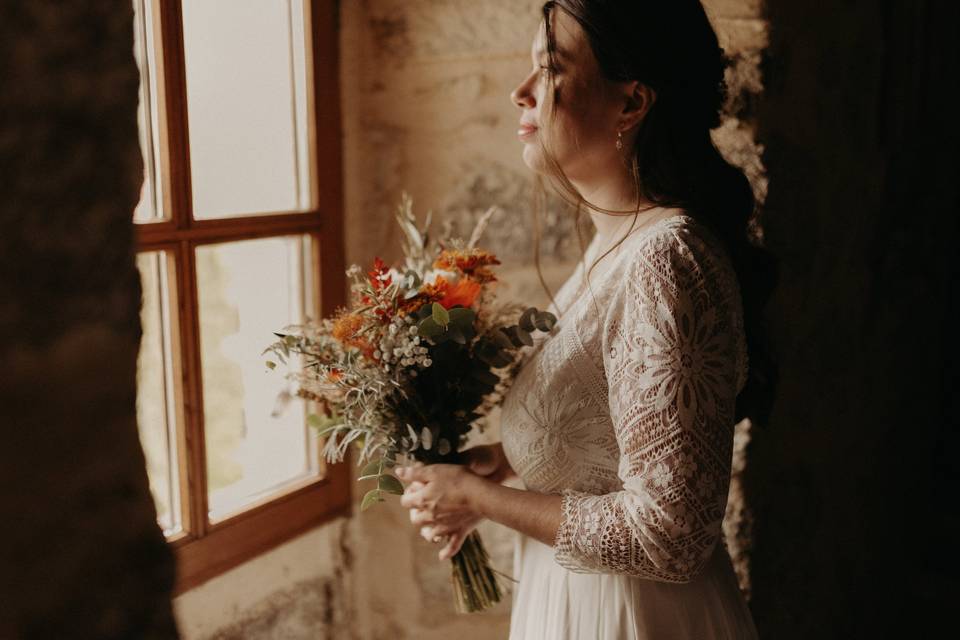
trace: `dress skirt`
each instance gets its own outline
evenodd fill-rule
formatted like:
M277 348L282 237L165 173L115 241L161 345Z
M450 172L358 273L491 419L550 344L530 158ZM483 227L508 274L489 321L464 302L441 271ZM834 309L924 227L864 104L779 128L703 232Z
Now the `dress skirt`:
M514 587L510 640L755 640L757 634L752 618L742 595L726 548L718 543L708 563L691 582L683 584L666 583L624 575L572 572L559 565L554 558L554 549L521 534L516 543L514 558L514 576L519 582Z

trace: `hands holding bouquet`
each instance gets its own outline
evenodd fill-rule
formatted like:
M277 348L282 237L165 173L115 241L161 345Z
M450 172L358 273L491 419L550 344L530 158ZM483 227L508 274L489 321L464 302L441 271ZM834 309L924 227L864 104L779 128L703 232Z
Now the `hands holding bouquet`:
M378 258L369 272L350 268L353 298L349 309L342 310L333 318L292 328L266 350L285 364L294 353L302 358L298 369L289 374L299 384L298 395L315 403L318 411L308 418L326 439L324 452L330 462L342 461L351 442L360 448L361 479L377 482L362 498L361 511L384 499L383 494L403 494L402 504L412 508L411 517L428 540L450 536L440 558L451 557L456 601L461 611L480 611L500 601L501 592L475 528L480 519L470 502L471 483L503 480L502 448L479 448L461 451L472 428L482 428L487 414L498 403L521 347L533 345L532 332L549 332L557 321L551 313L495 303L491 294L497 257L475 246L492 211L483 216L468 243L450 239L438 246L431 244L427 228L418 230L409 199L405 197L396 217L405 235L405 261L400 269L390 268ZM426 465L392 473L394 468L409 461ZM405 491L401 479L411 482Z
M471 506L471 486L479 477L498 484L514 473L505 458L501 444L476 446L463 452L463 465L434 465L429 467L399 468L397 474L401 480L411 480L401 499L401 505L409 509L412 524L420 526L421 536L429 542L445 543L438 556L441 561L450 558L458 553L467 537L483 519Z

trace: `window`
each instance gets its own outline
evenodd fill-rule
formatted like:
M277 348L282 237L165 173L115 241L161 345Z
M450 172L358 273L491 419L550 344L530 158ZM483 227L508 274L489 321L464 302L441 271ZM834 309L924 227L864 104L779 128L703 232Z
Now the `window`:
M135 51L141 72L140 126L145 178L136 211L137 261L143 283L143 336L138 371L138 422L159 521L177 556L179 593L351 507L346 465L324 466L319 458L320 444L307 427L303 402L276 400L287 384L281 374L267 371L261 352L277 329L330 311L344 301L340 142L335 9L333 0L266 0L240 3L233 0L134 0Z

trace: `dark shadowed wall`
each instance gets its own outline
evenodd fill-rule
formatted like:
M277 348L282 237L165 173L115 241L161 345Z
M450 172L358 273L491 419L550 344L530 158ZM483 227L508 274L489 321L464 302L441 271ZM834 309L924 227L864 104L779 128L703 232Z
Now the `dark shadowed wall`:
M957 595L957 464L956 406L948 374L956 371L957 148L958 5L954 2L914 0L817 3L767 0L772 39L758 119L770 179L764 218L767 244L782 259L781 283L770 312L775 347L781 362L781 385L770 425L755 431L748 464L750 501L755 511L752 607L763 638L941 637L931 627Z
M142 171L136 124L138 72L132 53L132 7L129 0L94 0L78 3L0 1L0 169L2 188L0 207L0 499L4 521L0 529L0 639L164 639L177 637L169 600L174 566L156 521L135 422L135 369L140 335L139 310L140 285L133 259L131 213L138 197Z

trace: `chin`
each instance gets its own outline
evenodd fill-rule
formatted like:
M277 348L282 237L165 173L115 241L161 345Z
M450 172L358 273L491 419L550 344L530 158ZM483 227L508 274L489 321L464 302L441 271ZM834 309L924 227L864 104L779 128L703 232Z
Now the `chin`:
M539 174L546 174L546 163L541 150L538 144L526 143L523 148L522 154L522 158L527 167Z

